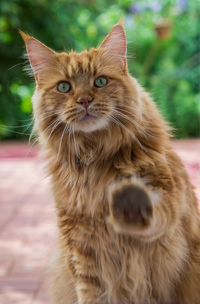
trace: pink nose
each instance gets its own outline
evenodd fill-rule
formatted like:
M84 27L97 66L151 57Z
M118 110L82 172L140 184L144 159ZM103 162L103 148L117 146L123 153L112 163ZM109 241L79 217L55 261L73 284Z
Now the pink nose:
M81 95L83 96L79 96L77 100L77 104L78 103L85 107L86 109L92 101L93 99L94 98L88 95Z

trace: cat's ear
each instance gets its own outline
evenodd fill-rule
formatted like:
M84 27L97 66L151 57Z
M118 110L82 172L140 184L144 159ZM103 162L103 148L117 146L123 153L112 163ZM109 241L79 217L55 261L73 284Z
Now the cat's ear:
M114 26L106 37L103 41L100 46L100 48L104 48L108 53L111 56L118 58L120 62L122 62L124 66L125 69L127 64L126 62L127 44L126 40L126 36L123 24L123 20L120 20L119 23Z
M25 43L28 57L31 67L34 73L35 79L38 80L38 76L40 72L48 68L52 63L52 62L55 58L56 53L38 40L31 36L19 30L20 33Z

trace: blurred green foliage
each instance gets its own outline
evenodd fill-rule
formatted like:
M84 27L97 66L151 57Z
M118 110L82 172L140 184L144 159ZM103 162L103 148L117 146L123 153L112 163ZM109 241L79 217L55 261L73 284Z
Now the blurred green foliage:
M78 51L93 46L97 46L115 23L124 15L128 41L129 70L152 95L164 115L176 129L175 133L176 137L193 137L200 136L200 0L143 0L119 0L115 1L105 0L1 0L0 7L0 126L0 139L26 138L25 133L29 133L31 129L31 97L34 87L34 81L28 77L23 70L24 62L22 55L24 51L23 41L18 33L18 28L34 36L57 51L74 49Z

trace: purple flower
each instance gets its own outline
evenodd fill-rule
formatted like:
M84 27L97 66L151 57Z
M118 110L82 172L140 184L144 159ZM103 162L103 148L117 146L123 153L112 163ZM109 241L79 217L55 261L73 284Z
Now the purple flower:
M162 6L160 2L156 1L152 2L149 6L149 8L154 12L159 12L162 8Z
M160 2L158 1L154 1L150 4L149 5L144 3L138 2L133 3L130 7L131 12L135 14L139 14L145 11L149 10L153 12L159 12L162 8L162 6Z
M176 0L176 4L182 12L183 11L186 9L187 5L187 0Z
M131 12L135 14L138 14L142 12L142 8L140 4L137 2L135 3L133 3L130 7Z
M181 10L185 10L187 6L187 0L177 0L177 5Z

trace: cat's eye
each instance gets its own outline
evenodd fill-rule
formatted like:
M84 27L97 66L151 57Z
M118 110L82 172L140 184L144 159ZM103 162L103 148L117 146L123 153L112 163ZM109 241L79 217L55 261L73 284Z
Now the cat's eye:
M57 89L59 92L66 93L70 91L71 89L71 84L70 83L66 81L61 81L63 82L59 82L57 85Z
M102 76L98 77L97 77L94 82L94 86L100 88L106 86L108 82L108 79L106 77Z

